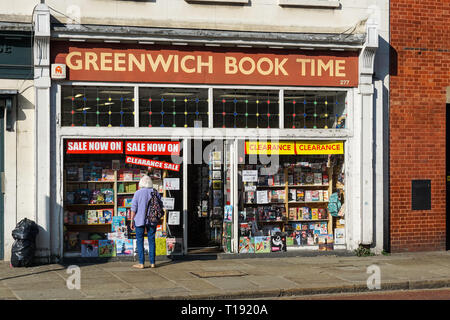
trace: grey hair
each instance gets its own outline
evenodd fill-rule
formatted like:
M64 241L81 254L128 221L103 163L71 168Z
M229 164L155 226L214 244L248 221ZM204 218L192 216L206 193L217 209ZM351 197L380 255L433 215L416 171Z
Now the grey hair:
M140 180L139 183L139 188L151 188L153 187L153 183L151 179L148 175L143 175Z

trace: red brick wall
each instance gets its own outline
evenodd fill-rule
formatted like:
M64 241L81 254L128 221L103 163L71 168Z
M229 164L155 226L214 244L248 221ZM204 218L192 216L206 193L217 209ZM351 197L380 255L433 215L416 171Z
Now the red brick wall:
M390 243L392 252L409 251L445 250L446 240L446 187L445 183L446 169L446 87L450 85L450 0L390 0L390 33L391 57L390 96ZM431 210L411 211L411 182L415 179L431 179Z

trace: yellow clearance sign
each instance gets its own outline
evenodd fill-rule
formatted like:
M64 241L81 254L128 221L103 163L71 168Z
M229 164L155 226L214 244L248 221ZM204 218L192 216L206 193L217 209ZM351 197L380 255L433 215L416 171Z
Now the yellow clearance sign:
M344 154L343 146L343 142L296 142L296 154L308 154L312 155L325 154Z
M344 154L343 141L334 142L324 141L292 141L270 142L250 141L246 141L245 150L246 154L267 154L290 155L310 155L333 154Z
M295 154L295 141L283 142L268 142L250 141L246 141L246 154L273 154L290 155Z

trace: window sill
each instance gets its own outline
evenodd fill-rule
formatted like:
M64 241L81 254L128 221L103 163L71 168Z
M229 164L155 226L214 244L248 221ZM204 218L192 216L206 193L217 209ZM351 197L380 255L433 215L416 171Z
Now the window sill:
M340 6L340 1L334 0L328 0L330 1L324 0L279 0L279 6L288 7L296 7L317 8L328 8L332 9L339 8Z

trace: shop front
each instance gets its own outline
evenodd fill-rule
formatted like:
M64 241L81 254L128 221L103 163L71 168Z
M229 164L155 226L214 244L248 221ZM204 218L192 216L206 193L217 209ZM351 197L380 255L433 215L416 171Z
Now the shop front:
M171 46L66 43L54 41L52 45L52 63L66 69L66 78L52 81L51 93L56 116L55 163L55 181L57 196L53 210L57 217L62 256L109 256L132 255L134 251L134 235L129 228L130 202L142 175L148 174L163 198L166 214L157 232L157 255L168 255L219 252L239 254L264 253L297 250L352 250L362 232L358 206L361 201L359 176L363 170L363 159L359 156L361 140L360 105L358 89L358 54L354 51L332 51L308 52L268 49L181 49Z

